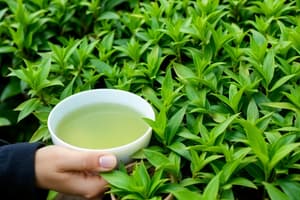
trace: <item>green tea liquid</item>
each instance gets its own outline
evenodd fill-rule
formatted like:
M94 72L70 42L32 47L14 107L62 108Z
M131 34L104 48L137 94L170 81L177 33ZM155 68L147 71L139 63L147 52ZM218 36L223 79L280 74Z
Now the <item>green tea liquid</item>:
M58 137L67 143L78 147L94 149L112 148L132 142L143 135L149 127L138 112L126 106L122 105L105 103L106 104L97 104L81 107L65 116L58 125L55 131Z

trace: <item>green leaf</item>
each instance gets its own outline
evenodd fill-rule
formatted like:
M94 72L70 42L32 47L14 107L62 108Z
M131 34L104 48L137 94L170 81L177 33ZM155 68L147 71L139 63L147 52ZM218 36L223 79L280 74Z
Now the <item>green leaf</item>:
M163 108L163 104L161 100L158 98L156 93L152 88L148 87L144 87L142 91L143 96L147 98L152 104L160 110Z
M273 169L277 164L279 162L294 150L300 146L300 143L289 143L291 144L287 144L278 148L275 153L271 156L270 162L269 164L271 169Z
M269 102L267 103L263 103L260 105L271 107L280 109L284 109L291 110L297 112L299 111L298 108L296 108L293 104L285 102Z
M71 81L65 88L61 93L60 98L61 99L63 99L73 94L73 86L76 79L76 77L74 77Z
M133 181L129 175L123 172L116 170L115 170L111 172L101 172L100 175L103 178L111 185L114 187L118 188L125 191L135 191L135 186L133 183Z
M173 164L170 161L168 157L161 153L160 152L148 149L144 149L144 153L146 157L151 164L157 168L165 167L171 165Z
M258 120L259 116L259 113L258 108L254 99L255 98L252 98L247 108L247 120L254 124L255 124L256 120Z
M263 73L265 74L263 74L266 81L267 85L268 86L272 80L272 79L274 75L275 68L274 53L275 55L274 50L273 52L272 50L268 52L264 60L263 65Z
M106 11L108 12L103 12L99 17L98 19L101 20L105 20L114 19L118 20L120 18L118 14L114 12Z
M192 191L186 188L179 185L172 185L167 188L167 192L169 192L177 198L175 199L182 200L188 200L186 199L195 200L206 200L206 199L201 197L203 196L198 192Z
M203 197L204 200L217 200L218 194L220 183L219 178L220 180L220 174L217 175L213 177L205 188L204 190Z
M12 78L9 82L5 87L2 92L0 97L0 101L3 101L9 98L21 93L20 80L16 78Z
M136 165L136 166L132 174L132 177L135 181L137 185L142 185L143 187L143 194L146 196L148 196L148 192L150 188L151 180L147 170L143 162L139 163L141 164Z
M189 152L187 148L188 147L184 145L186 144L179 142L174 142L170 145L168 145L168 148L180 155L185 158L189 160L191 160L191 157Z
M30 139L30 142L36 142L42 140L43 138L47 138L49 135L48 127L44 125L41 125L34 133Z
M271 200L289 200L288 196L280 190L273 185L269 183L265 182L263 182L263 184L265 187L267 191L269 196L270 196Z
M224 133L224 132L227 128L232 122L234 120L240 115L238 114L234 114L236 115L233 115L228 118L223 122L219 124L212 129L210 133L210 137L211 141L212 142L214 143L219 136Z
M173 89L174 87L173 84L173 80L171 75L171 71L170 68L169 68L166 73L165 77L162 84L161 92L162 98L163 100L165 105L169 105L171 103L174 91L173 93Z
M0 127L3 126L7 126L11 124L11 122L7 119L3 117L0 117Z
M181 124L186 111L186 107L183 107L175 113L171 118L168 123L165 137L167 138L167 144L171 144L173 139L175 136Z
M282 86L288 81L297 75L295 74L290 74L292 75L287 75L282 77L278 80L277 80L273 86L269 91L271 92Z
M151 185L149 189L149 196L154 196L161 187L164 186L164 183L169 180L165 178L162 178L164 172L162 168L161 170L156 170L152 176L151 179Z
M19 113L18 117L18 121L17 119L18 122L25 118L26 117L39 107L41 104L39 100L40 99L34 98L30 99L29 99L22 103L16 108L14 109L21 112Z
M300 195L300 183L298 182L286 179L282 179L284 180L278 180L279 185L287 196L288 196L288 199L293 200L298 200Z
M229 104L236 114L239 110L239 107L240 101L244 92L244 88L242 88L233 95L229 98L229 100L230 104Z
M16 48L11 46L1 46L0 49L0 54L9 53L15 52L16 50Z
M195 73L189 68L181 64L175 63L174 64L174 68L176 73L179 78L184 80L197 79L197 77Z
M243 126L245 130L247 135L248 143L250 146L252 150L266 167L269 161L268 152L268 147L263 135L263 132L254 125L249 122L245 120L240 120L241 125Z
M233 179L230 182L230 184L235 185L244 186L242 187L247 187L255 189L257 189L257 186L251 181L243 177L237 177Z

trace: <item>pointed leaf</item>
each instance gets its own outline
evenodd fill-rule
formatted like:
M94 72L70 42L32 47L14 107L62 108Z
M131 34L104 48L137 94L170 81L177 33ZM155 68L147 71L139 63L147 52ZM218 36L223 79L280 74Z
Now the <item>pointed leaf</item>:
M198 192L192 191L179 185L172 185L167 188L167 192L169 192L177 198L175 199L182 200L188 200L186 199L195 200L206 200L206 199L201 197L203 196Z
M274 91L275 90L283 85L288 81L297 75L295 74L290 74L292 75L288 75L281 77L279 80L278 79L270 90L270 92Z
M3 117L0 117L0 127L3 126L7 126L11 124L11 122L7 119Z
M146 157L151 164L157 168L159 168L170 165L172 164L168 158L168 157L161 153L160 152L148 149L144 149L144 153Z
M33 99L30 99L22 103L16 108L15 109L15 110L20 111L18 118L18 122L25 118L26 117L30 114L39 106L40 106L40 102L39 99L35 98L31 98Z
M295 181L289 180L278 180L279 184L282 189L287 195L290 200L298 200L300 196L300 183Z
M241 124L244 128L247 135L248 143L252 150L254 152L264 165L267 165L269 161L268 153L268 149L267 144L264 138L263 133L263 132L254 125L249 122L245 120L240 120Z
M174 114L169 121L167 127L166 133L167 143L170 144L172 144L171 143L179 128L181 124L186 111L186 107L183 107Z
M220 178L220 174L217 175L213 178L211 180L206 187L203 194L203 199L208 200L208 199L211 200L217 200L220 183L219 178Z
M258 108L254 99L253 97L249 103L247 110L247 120L254 124L259 117L259 113Z
M294 150L300 146L300 143L290 143L292 144L287 144L283 146L282 146L279 148L277 150L271 158L270 163L270 168L272 168L273 169L277 164L279 162Z
M273 185L269 183L265 182L263 182L263 184L265 187L267 191L269 196L270 196L271 200L289 200L288 196L280 190Z

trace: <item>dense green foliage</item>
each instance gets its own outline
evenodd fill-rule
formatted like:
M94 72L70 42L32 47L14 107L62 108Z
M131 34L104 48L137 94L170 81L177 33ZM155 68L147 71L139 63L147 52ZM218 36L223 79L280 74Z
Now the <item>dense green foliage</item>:
M62 99L74 93L94 88L117 88L134 92L146 98L157 111L157 121L147 121L153 127L154 136L148 149L136 155L137 165L132 173L127 172L125 168L103 175L111 184L113 193L123 199L161 199L169 193L178 199L269 199L273 200L296 199L300 197L300 150L299 146L300 116L300 1L274 0L159 0L153 1L95 0L0 0L0 132L6 137L4 130L20 131L14 137L15 141L41 141L49 142L49 135L46 124L48 114L52 107ZM31 123L24 123L27 119Z

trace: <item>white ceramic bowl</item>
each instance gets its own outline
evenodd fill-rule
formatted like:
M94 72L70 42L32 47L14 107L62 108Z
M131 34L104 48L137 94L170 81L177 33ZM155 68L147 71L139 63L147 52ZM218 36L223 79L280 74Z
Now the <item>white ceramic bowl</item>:
M52 140L54 144L59 145L73 149L84 151L94 151L104 153L112 153L116 155L119 160L127 164L131 159L132 154L145 147L149 144L151 138L152 130L150 126L145 133L140 137L134 141L130 143L120 146L112 148L106 149L91 149L83 148L72 145L65 142L56 135L55 130L62 118L79 107L97 103L114 103L118 104L125 105L135 110L140 113L143 117L148 118L154 120L155 116L153 109L149 103L138 95L126 91L115 89L95 89L91 90L85 91L69 96L57 104L52 110L48 118L48 127Z

